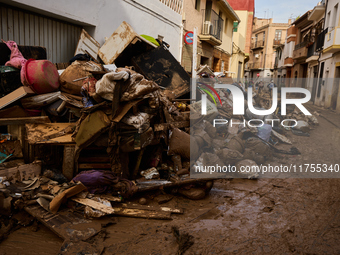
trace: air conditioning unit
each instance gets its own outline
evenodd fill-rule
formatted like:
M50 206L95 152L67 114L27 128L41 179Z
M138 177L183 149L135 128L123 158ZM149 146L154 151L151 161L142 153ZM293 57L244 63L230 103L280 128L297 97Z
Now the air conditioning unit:
M203 25L203 34L210 34L210 32L211 22L209 21L205 21Z
M259 58L259 54L255 54L255 58Z

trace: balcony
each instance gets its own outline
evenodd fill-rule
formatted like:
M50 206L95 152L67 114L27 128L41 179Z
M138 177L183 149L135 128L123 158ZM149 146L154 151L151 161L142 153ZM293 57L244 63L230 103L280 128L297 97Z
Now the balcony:
M251 49L254 49L252 50L260 48L264 48L264 41L262 40L258 40L260 41L253 42L251 45Z
M204 11L203 9L203 22L202 31L199 37L201 41L205 41L209 43L214 46L218 46L222 44L222 30L224 21L223 20L217 13L212 10L208 16L205 9Z
M293 53L293 59L296 60L300 60L307 57L308 50L307 46L308 42L303 42L301 43L296 45L294 50Z
M281 39L274 39L273 42L273 47L279 46L284 44L284 41Z
M318 52L323 50L324 44L325 36L328 32L328 28L325 29L318 35L316 45L316 49L314 49Z
M317 61L319 58L319 54L320 53L316 52L316 44L318 44L314 42L309 48L308 46L307 57L306 62Z
M338 51L340 51L340 27L335 27L333 28L328 28L328 30L326 34L325 33L324 48L323 53L334 53Z
M284 61L284 66L288 67L292 67L294 62L295 61L291 58L285 58Z
M249 63L249 69L262 69L263 67L263 63L259 61L260 62L257 62Z

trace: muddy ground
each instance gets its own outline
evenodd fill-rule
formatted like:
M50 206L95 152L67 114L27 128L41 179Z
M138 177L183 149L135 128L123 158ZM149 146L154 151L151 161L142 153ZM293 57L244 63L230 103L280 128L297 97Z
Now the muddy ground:
M172 231L172 226L178 227L180 235L187 233L192 236L188 238L186 243L194 242L184 254L340 254L340 179L283 179L275 178L269 179L248 180L244 179L218 180L209 194L204 200L193 201L177 195L170 201L163 205L184 208L184 214L172 214L173 221L152 220L117 217L116 223L105 228L106 234L105 240L99 244L105 247L103 254L177 254L179 246ZM318 118L320 125L312 131L310 137L295 136L290 131L287 136L302 153L298 156L286 156L274 159L278 163L326 163L331 164L340 163L340 115L309 104L309 108L312 112L316 110L323 115ZM57 254L64 241L40 224L21 228L10 234L8 238L0 244L0 254ZM151 205L156 203L151 199L152 194L145 195Z

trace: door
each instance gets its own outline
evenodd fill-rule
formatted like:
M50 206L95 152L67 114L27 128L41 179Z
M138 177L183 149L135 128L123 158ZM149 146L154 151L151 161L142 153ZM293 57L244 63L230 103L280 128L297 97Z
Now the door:
M337 102L339 91L340 72L340 67L336 67L335 73L335 77L332 90L331 104L331 108L334 110L335 110L337 106Z
M240 81L241 79L242 66L242 62L238 62L238 70L237 77L237 81Z
M15 41L18 45L33 46L41 46L46 48L47 55L47 59L54 63L59 63L68 62L74 55L79 38L82 30L81 26L76 25L63 21L21 9L13 7L0 3L0 20L2 25L2 29L0 29L0 38L6 41L9 40Z
M313 69L313 79L312 94L311 96L313 104L315 101L316 91L317 87L317 83L318 79L317 80L318 69L317 71L318 67L319 66L314 66Z

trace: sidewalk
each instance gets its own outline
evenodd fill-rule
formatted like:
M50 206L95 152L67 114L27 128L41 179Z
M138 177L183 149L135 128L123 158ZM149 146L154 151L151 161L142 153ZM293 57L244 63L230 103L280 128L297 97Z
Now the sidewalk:
M329 122L335 126L340 129L340 114L330 109L325 108L315 105L310 102L309 102L305 104L305 106L310 112L310 113L314 115L315 110L320 115L315 117L320 118L322 118Z

